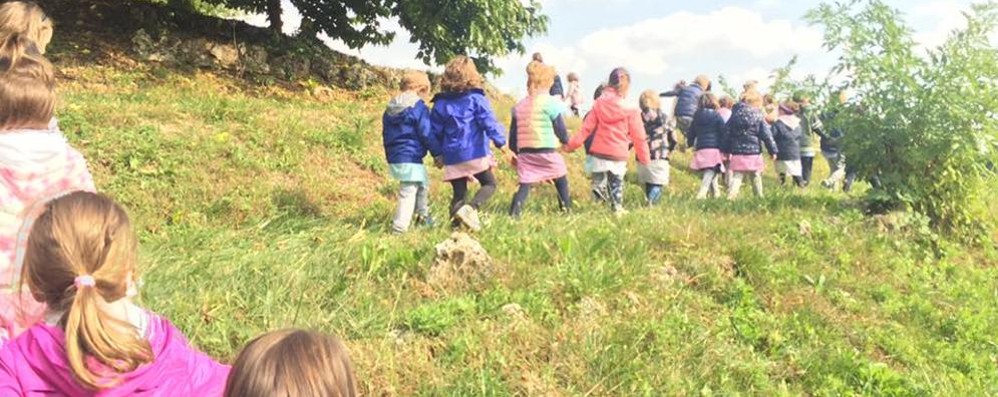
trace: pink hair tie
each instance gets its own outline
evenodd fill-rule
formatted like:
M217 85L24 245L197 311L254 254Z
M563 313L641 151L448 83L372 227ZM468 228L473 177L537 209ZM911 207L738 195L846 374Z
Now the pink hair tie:
M95 279L90 275L82 275L74 278L74 284L78 290L83 287L94 287L96 284Z

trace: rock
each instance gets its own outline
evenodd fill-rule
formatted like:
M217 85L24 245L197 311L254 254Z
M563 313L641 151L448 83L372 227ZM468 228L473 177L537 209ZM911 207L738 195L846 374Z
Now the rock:
M428 283L437 287L445 289L451 289L469 285L480 284L491 279L495 271L495 267L492 259L481 245L468 234L456 232L449 239L436 245L436 257L428 275Z
M503 306L502 310L506 315L515 320L521 321L526 320L526 315L524 311L521 306L515 303L511 303Z
M309 58L303 55L289 54L275 59L273 61L272 67L284 73L284 77L292 81L299 80L304 80L310 78L311 62Z
M269 55L265 48L258 46L247 46L242 49L242 55L243 65L246 71L257 74L266 74L270 73L271 69L268 63Z
M214 59L216 64L224 68L231 68L237 66L240 62L240 52L235 46L227 44L215 44L209 46L208 52Z
M798 226L800 235L805 236L810 236L811 234L812 229L811 225L808 221L804 220L800 222Z
M604 317L607 313L606 306L601 302L595 298L591 297L585 297L579 302L580 318L590 321Z

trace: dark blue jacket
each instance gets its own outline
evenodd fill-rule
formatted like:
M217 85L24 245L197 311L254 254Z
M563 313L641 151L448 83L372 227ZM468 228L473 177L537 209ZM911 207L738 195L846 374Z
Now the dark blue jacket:
M792 121L786 121L779 119L772 125L773 137L778 149L778 160L787 161L795 161L801 159L801 150L803 138L803 129L799 118L796 124Z
M675 148L677 142L673 130L667 126L667 117L665 113L660 110L650 110L642 112L642 118L644 125L651 160L658 160L663 159L668 160L670 152Z
M767 152L771 154L777 154L778 150L771 134L769 125L765 122L762 111L740 102L734 106L731 117L726 125L724 152L734 155L758 155L762 153L762 146L765 145Z
M722 116L715 109L702 109L696 113L689 129L690 131L686 133L687 146L696 148L694 150L711 149L722 149L725 130L725 122Z
M814 131L821 137L820 148L822 152L838 154L841 150L841 139L845 136L844 131L840 128L835 127L825 130L818 130ZM821 116L822 124L834 124L834 120L837 115L837 112L828 112Z
M562 81L559 75L555 75L553 83L548 93L552 96L560 96L564 99L565 94L563 86Z
M436 140L431 137L430 110L421 99L410 106L405 101L407 96L403 95L392 100L383 116L383 142L386 156L389 164L412 163L421 164L428 151L435 157L440 155L440 147Z
M497 147L503 147L506 143L503 127L499 124L483 91L478 88L464 92L449 92L437 94L433 99L434 105L430 118L432 135L440 145L444 164L453 165L480 158L490 155L489 143L490 139Z
M680 117L693 117L697 111L700 98L701 98L704 93L703 88L696 84L691 84L682 90L678 95L676 101L675 116Z

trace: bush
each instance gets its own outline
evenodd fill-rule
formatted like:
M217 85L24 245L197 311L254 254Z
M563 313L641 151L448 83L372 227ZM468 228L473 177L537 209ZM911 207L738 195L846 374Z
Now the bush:
M920 56L910 28L904 24L901 13L878 0L821 5L807 14L808 21L825 28L825 44L828 50L841 50L840 62L833 72L847 76L845 87L854 95L848 103L831 105L830 110L837 115L828 127L846 131L843 148L850 166L862 175L879 177L883 187L870 196L881 205L912 210L927 215L935 227L972 239L980 239L989 224L986 188L996 180L987 167L995 162L998 137L998 101L993 93L998 92L998 51L990 45L988 37L998 21L998 2L975 5L967 15L967 28L953 32L943 45Z

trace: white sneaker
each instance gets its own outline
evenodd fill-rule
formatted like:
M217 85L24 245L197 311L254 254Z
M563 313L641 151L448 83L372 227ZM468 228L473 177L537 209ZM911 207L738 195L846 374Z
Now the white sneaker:
M481 230L481 223L478 215L478 211L468 205L463 205L454 215L467 227L473 232L477 232Z

